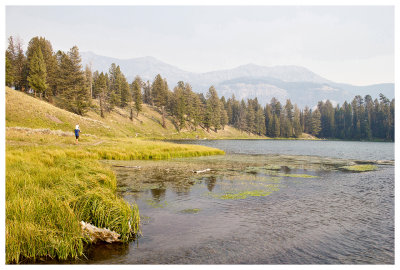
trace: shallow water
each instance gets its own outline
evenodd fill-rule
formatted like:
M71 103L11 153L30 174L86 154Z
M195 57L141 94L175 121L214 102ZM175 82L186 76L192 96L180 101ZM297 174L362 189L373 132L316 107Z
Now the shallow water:
M394 264L394 166L379 165L377 171L358 173L343 172L334 169L348 161L338 159L329 159L330 167L320 165L328 162L323 158L307 156L243 155L228 154L224 156L158 161L107 162L108 164L128 167L115 167L121 195L129 202L138 204L142 220L142 236L132 243L121 245L100 245L92 247L87 259L79 263L112 264L324 264ZM212 169L198 174L192 171ZM141 166L140 170L136 169L131 166Z

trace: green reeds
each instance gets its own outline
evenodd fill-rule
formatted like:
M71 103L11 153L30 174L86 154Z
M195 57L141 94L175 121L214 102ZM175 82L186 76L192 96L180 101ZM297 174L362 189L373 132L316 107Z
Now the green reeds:
M85 239L83 238L79 222L83 220L101 228L106 227L119 233L122 241L128 241L134 234L139 232L139 224L140 220L137 206L131 206L121 198L116 196L116 179L114 173L96 160L71 158L62 150L53 151L38 148L29 150L10 150L6 152L6 263L19 263L24 260L35 261L39 258L46 257L63 260L70 258L75 259L83 254Z

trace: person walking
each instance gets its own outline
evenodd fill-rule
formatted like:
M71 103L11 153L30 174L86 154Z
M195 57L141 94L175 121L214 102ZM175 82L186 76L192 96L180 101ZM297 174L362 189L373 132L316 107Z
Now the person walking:
M78 144L79 134L80 133L79 124L77 124L75 128L75 132L76 142L75 144Z

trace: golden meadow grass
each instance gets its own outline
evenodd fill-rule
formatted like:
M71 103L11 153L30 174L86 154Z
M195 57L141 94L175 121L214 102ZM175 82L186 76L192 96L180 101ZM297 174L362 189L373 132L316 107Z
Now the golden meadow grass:
M115 139L96 137L83 137L79 145L74 145L74 138L51 134L40 134L30 133L23 130L8 129L6 133L7 142L6 151L6 259L7 263L18 263L26 259L34 261L41 257L48 257L62 260L81 256L84 251L85 240L82 235L79 221L83 220L101 228L106 227L121 234L121 239L128 242L139 230L139 212L136 205L130 205L116 195L116 178L111 168L98 161L103 159L118 160L132 160L136 159L147 160L167 159L177 157L191 157L205 155L224 154L221 150L201 146L189 145L179 145L170 143L135 139Z

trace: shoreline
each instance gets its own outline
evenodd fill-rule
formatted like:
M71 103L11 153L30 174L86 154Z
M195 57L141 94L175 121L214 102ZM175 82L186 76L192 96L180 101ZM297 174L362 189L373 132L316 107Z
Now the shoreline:
M100 228L107 228L120 234L122 242L128 242L140 232L140 223L139 210L135 204L130 204L117 194L117 180L114 172L110 166L105 166L100 160L160 160L184 157L194 157L212 155L224 155L224 151L209 147L193 145L185 145L162 142L146 141L142 139L82 137L78 145L74 144L75 139L58 134L31 134L23 130L14 130L8 129L6 135L6 264L16 264L27 262L35 263L46 257L62 261L80 259L85 253L85 246L88 241L84 236L80 226L81 220Z

